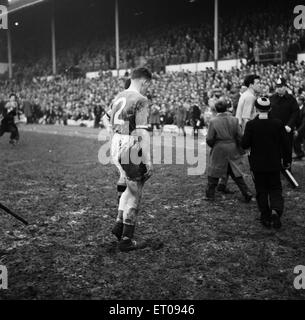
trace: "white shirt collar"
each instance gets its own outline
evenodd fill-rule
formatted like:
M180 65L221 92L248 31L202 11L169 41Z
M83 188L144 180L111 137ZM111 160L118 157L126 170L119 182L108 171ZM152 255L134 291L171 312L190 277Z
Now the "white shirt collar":
M258 118L261 119L268 119L268 113L260 113L259 115L258 113Z

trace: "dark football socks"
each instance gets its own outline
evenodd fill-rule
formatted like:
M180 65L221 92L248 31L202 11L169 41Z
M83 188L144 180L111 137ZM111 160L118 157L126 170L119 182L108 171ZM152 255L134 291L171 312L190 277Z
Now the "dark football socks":
M122 222L119 222L117 221L114 226L112 230L112 234L116 236L118 240L121 240L123 231L123 228L124 226Z
M134 235L135 226L133 225L129 225L125 224L124 223L123 228L122 238L125 239L127 238L132 239Z

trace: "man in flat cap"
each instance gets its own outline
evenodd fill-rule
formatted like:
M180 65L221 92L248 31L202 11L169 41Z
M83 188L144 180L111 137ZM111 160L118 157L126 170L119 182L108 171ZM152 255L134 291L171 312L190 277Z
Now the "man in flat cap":
M287 168L291 170L292 157L293 141L293 134L296 123L297 117L298 117L299 107L297 102L293 95L289 94L287 90L287 86L285 78L279 78L276 84L276 93L270 97L271 109L270 114L272 118L281 120L284 125L289 145L289 147L286 154L282 156L288 159Z
M270 110L271 104L268 98L262 97L255 100L255 107L258 114L255 118L246 124L245 132L241 144L242 148L247 149L251 148L249 159L251 171L253 172L256 194L256 199L261 215L261 223L268 228L272 226L276 229L281 228L281 222L280 217L282 216L284 207L284 200L282 194L281 178L280 175L283 159L283 165L287 166L288 147L286 132L284 125L280 120L272 118L267 114Z

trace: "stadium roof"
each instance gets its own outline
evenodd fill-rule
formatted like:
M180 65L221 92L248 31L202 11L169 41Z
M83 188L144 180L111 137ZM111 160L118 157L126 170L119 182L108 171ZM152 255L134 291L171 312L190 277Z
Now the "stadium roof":
M144 29L146 30L168 25L179 25L198 24L202 22L208 23L213 27L214 9L214 0L197 0L193 3L188 0L119 0L119 6L120 34L122 39L124 34L138 34ZM80 39L84 39L86 35L101 39L108 39L108 35L114 36L114 0L53 0L55 4L56 34L58 45L58 49L61 43L65 46L68 40L75 43ZM9 4L9 11L13 13L13 17L10 21L15 43L24 41L27 39L37 39L37 43L31 45L35 46L40 45L43 40L49 38L50 24L50 5L51 0L9 0L0 0L0 4L3 3ZM248 11L270 12L272 10L279 10L281 0L257 0L254 2L250 0L231 0L229 1L219 1L219 12L220 18L227 17L233 17L237 12ZM289 2L296 2L299 0L289 0ZM19 23L15 26L14 24L15 20ZM289 9L285 12L291 11L291 16L293 11Z
M7 0L8 11L11 12L15 12L24 8L32 6L46 1L48 0Z

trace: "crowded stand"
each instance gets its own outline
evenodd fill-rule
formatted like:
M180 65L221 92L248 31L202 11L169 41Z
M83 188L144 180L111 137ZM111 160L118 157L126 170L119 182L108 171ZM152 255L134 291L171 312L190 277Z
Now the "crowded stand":
M163 23L151 28L142 28L134 32L122 31L120 37L120 69L131 69L137 66L146 66L154 72L153 84L149 94L151 98L151 108L155 114L159 110L160 121L164 124L176 123L182 109L186 110L185 123L191 124L193 107L198 106L202 114L201 128L204 124L204 114L211 115L216 101L221 97L230 101L232 113L236 108L240 94L243 90L243 80L247 74L256 74L261 77L262 95L268 95L274 92L277 79L283 76L287 81L289 90L297 96L303 92L305 67L303 63L296 62L296 55L305 48L304 32L294 28L290 12L276 8L264 11L250 9L242 14L238 11L229 15L222 14L219 20L219 59L233 59L241 61L241 66L227 71L215 70L211 68L198 72L165 72L165 66L178 64L214 61L213 22L206 20L197 20L176 24ZM123 89L128 73L124 77L116 78L108 71L115 68L115 49L113 36L104 32L98 35L78 34L69 40L64 37L58 39L57 62L58 76L50 77L52 70L49 52L44 54L43 46L36 47L25 38L25 45L19 38L19 47L14 52L14 80L1 80L1 105L3 106L11 92L17 92L20 106L29 123L36 122L47 124L83 124L87 121L93 121L96 128L102 125L100 121L115 95ZM91 71L100 72L100 77L96 79L86 79L85 74Z
M202 114L213 109L215 103L221 96L231 101L233 111L236 108L240 93L243 89L243 80L247 74L256 74L261 77L262 95L269 95L274 93L276 82L279 77L287 78L288 89L295 95L299 97L305 89L305 63L287 63L275 66L271 65L266 66L260 65L243 66L239 69L233 69L229 71L215 71L211 68L201 72L193 73L189 72L155 73L152 86L149 93L151 99L151 106L157 105L166 125L174 123L177 111L182 106L189 114L186 121L191 120L190 109L195 105L200 107ZM124 88L126 77L117 78L107 73L98 79L89 79L83 78L73 79L62 76L51 79L36 79L24 85L24 82L6 82L2 84L1 100L5 101L11 92L18 92L21 107L26 101L31 105L24 110L25 115L32 121L48 124L67 124L68 120L78 121L87 120L95 121L95 126L98 127L102 115L109 106L117 93Z

